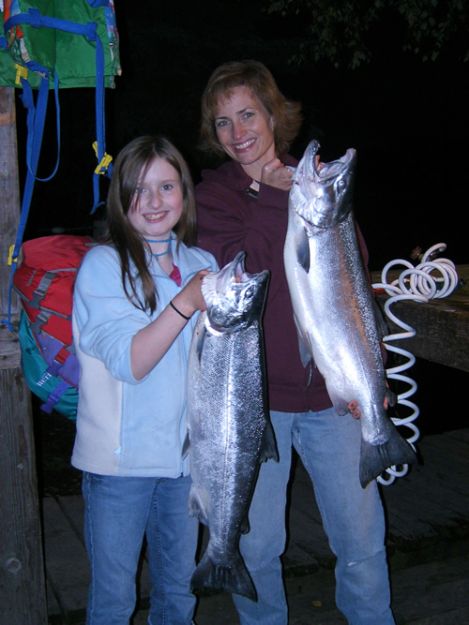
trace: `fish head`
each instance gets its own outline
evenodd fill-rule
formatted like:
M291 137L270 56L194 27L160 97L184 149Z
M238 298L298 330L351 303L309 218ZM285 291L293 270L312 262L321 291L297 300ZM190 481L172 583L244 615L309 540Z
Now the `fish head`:
M356 150L350 147L341 158L327 163L319 161L319 142L313 139L308 146L295 172L289 198L289 208L299 215L314 230L324 230L332 227L346 218L352 208L353 181L356 162Z
M206 319L206 326L209 331L215 334L235 332L246 328L261 317L267 291L269 272L265 271L255 274L250 274L244 271L245 252L239 252L234 259L223 267L220 271L207 274L202 281L202 293L207 304Z

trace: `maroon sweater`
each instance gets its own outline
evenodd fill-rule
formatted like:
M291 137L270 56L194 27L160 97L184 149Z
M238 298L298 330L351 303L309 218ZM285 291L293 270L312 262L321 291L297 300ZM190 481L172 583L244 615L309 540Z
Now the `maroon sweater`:
M198 211L198 246L213 253L221 267L233 259L239 251L246 251L246 272L255 273L268 269L271 275L263 322L269 397L270 410L290 412L317 411L331 406L323 378L315 366L311 372L304 368L300 360L298 340L283 262L283 251L288 219L288 193L261 183L257 197L250 196L246 191L252 181L237 162L229 161L215 170L202 171L202 181L196 186L196 196ZM286 157L283 162L294 166L298 163L291 157Z

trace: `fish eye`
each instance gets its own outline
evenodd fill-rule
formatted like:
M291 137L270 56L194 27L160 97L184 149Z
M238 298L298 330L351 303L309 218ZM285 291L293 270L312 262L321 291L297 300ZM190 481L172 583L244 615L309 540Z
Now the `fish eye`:
M251 286L247 288L244 294L245 299L250 299L253 297L254 293L254 288L255 287Z

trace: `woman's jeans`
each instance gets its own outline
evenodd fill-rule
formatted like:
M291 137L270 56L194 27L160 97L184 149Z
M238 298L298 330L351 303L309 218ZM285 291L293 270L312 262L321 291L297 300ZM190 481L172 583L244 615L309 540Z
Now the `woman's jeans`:
M288 625L288 615L280 557L284 551L286 539L285 524L286 490L290 475L292 446L296 449L313 483L317 502L331 549L337 557L336 568L336 604L351 625L396 625L390 607L389 578L384 544L385 526L383 509L376 482L362 489L358 478L361 434L359 421L348 415L338 416L332 408L318 412L296 413L271 412L271 417L275 432L280 459L279 463L270 460L262 464L249 514L251 531L241 537L241 551L258 592L258 601L254 602L239 595L232 595L242 625Z
M148 561L152 584L149 625L191 625L196 598L190 591L190 579L194 569L194 560L197 540L198 524L188 513L188 495L191 481L189 477L168 478L102 476L84 472L82 486L85 505L85 538L91 569L91 577L87 613L87 625L128 625L136 604L136 575L144 537L146 535Z

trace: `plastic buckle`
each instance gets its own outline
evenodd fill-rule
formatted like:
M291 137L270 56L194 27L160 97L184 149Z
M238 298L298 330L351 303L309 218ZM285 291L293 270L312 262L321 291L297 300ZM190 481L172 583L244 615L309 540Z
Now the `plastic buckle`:
M27 67L17 64L15 64L16 71L15 84L19 86L21 85L21 79L23 79L27 80L28 76L28 71Z
M7 264L8 266L12 266L13 263L17 263L18 257L18 256L13 257L15 246L13 243L12 245L10 245L8 249Z
M94 171L95 174L105 175L110 164L113 159L114 158L105 152L104 155ZM97 142L95 141L92 145L96 155L98 154L97 149Z

